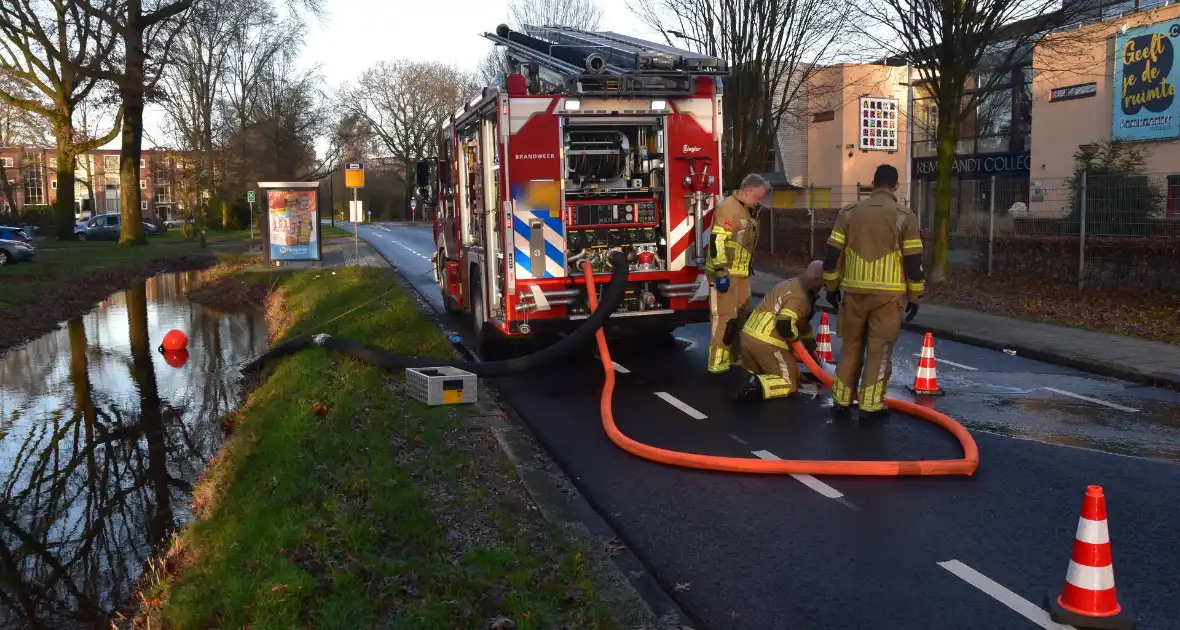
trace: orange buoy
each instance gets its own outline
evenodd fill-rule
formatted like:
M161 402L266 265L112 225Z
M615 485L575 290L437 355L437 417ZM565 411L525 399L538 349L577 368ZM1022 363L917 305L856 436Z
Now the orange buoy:
M178 369L184 367L189 359L189 355L188 350L168 350L163 353L164 361L170 366Z
M187 334L179 330L173 329L168 332L164 337L161 346L162 351L175 351L186 350L188 342Z

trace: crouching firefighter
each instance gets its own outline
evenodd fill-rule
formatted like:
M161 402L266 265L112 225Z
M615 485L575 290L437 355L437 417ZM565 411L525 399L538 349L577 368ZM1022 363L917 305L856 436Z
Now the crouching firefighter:
M769 399L786 397L797 390L800 379L800 371L791 346L792 342L801 341L817 363L815 334L810 325L810 320L819 291L823 284L823 261L812 262L802 275L779 283L764 298L744 322L739 339L741 364L750 374L742 383L734 398L740 400L756 398Z
M841 210L827 244L823 266L828 300L837 311L842 350L832 388L834 406L837 411L849 411L856 393L862 418L887 414L884 399L891 372L892 351L899 336L904 308L907 322L916 316L925 287L922 263L922 245L916 216L897 200L898 170L890 165L881 165L876 170L873 183L874 190L869 197Z
M729 346L723 341L726 327L746 304L750 296L749 277L752 271L752 257L758 237L757 209L770 190L769 184L758 174L750 174L744 178L738 190L723 202L715 212L706 261L705 270L710 282L711 337L708 355L708 371L713 374L727 374L733 359Z

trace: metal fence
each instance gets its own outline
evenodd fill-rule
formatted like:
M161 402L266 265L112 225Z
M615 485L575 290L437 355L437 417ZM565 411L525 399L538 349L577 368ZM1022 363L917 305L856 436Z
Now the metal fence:
M1060 179L993 178L955 181L952 188L948 264L956 274L973 274L1075 283L1079 286L1103 286L1172 291L1180 290L1180 175L1134 175L1083 174L1076 178ZM759 216L763 234L759 241L760 249L781 263L796 267L821 256L839 209L868 194L859 186L827 187L815 185L786 195L776 190L773 207ZM910 205L919 218L928 259L931 255L935 201L934 181L920 181L902 188L901 201Z

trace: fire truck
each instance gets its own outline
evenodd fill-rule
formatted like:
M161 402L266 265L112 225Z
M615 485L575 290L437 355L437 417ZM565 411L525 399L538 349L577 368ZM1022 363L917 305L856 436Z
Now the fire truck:
M609 32L592 32L562 27L523 27L523 33L502 25L484 36L502 48L505 73L500 87L485 88L441 127L433 160L418 164L419 194L433 210L436 275L448 312L470 312L480 353L512 353L506 340L572 330L589 315L582 262L589 261L601 287L608 279L612 252L625 252L630 265L625 299L608 321L608 327L660 332L709 319L708 283L703 270L713 211L720 200L722 123L722 77L729 73L725 61Z

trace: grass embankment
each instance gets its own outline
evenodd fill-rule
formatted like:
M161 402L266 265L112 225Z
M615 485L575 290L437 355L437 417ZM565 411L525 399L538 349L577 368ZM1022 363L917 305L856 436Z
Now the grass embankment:
M403 378L315 347L281 361L253 393L235 418L235 429L196 491L194 504L199 520L174 540L161 582L146 589L140 627L233 628L579 628L609 627L610 612L597 592L580 549L538 514L488 429L476 427L470 407L429 407L406 396ZM336 333L399 353L440 358L450 356L448 343L385 269L348 268L271 272L251 271L243 266L224 282L274 285L268 312L275 341L308 332Z

